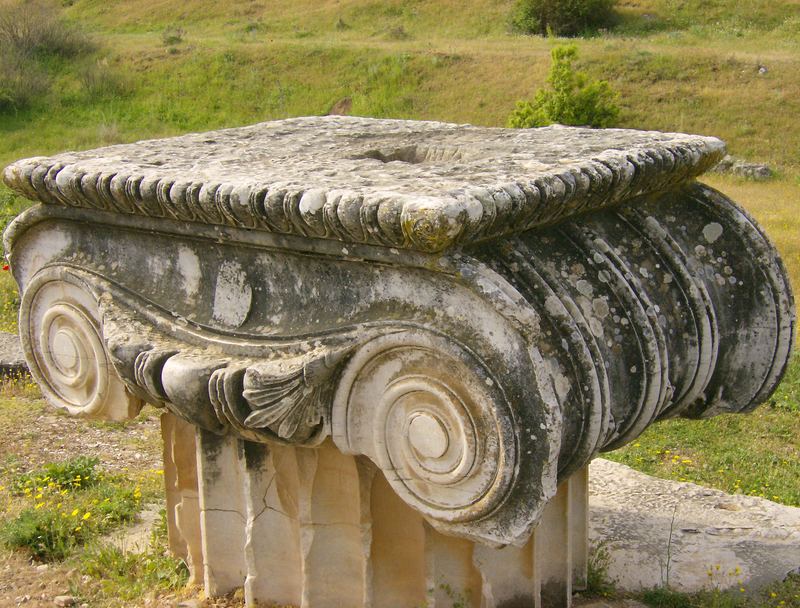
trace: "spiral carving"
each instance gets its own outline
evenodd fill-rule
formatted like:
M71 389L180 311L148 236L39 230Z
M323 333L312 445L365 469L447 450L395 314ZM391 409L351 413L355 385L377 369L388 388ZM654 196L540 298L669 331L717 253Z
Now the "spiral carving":
M125 420L134 417L141 408L142 402L128 392L110 362L101 334L99 313L95 297L70 274L62 273L55 269L46 269L37 274L24 294L21 304L20 327L22 342L31 373L40 386L44 395L51 404L74 415L112 420Z
M475 359L448 341L414 332L402 332L374 340L355 355L344 371L333 405L333 436L342 450L368 455L383 470L394 489L410 505L431 519L435 525L472 521L490 512L501 502L511 483L517 454L512 418L496 384Z

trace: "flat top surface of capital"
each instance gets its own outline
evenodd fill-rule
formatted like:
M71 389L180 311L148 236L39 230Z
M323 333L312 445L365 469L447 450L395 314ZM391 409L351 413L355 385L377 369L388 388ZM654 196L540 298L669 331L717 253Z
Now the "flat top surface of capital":
M245 227L300 236L400 247L432 252L556 222L578 212L605 207L640 194L659 190L692 178L713 166L725 152L723 142L711 137L616 129L599 130L558 126L535 129L499 129L431 122L331 116L289 119L247 126L23 160L6 167L4 182L24 195L44 202L127 213Z

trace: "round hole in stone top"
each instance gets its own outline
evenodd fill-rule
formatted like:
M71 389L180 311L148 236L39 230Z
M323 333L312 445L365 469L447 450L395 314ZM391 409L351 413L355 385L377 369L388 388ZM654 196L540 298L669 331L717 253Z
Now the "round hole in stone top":
M394 148L372 149L356 154L351 158L358 159L370 159L377 160L383 163L400 162L411 164L458 162L466 159L471 156L460 148L430 146L422 145L409 145Z

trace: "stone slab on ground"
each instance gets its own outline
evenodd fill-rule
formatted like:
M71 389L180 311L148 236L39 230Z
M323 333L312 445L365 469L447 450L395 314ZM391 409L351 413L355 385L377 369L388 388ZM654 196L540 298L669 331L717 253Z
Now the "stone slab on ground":
M5 332L0 332L0 374L4 375L13 374L26 373L28 369L20 343L18 335Z
M620 589L631 591L659 586L667 582L667 569L671 588L688 592L714 586L725 588L736 586L755 588L780 580L800 565L800 509L781 505L762 498L729 494L690 483L669 481L651 477L620 464L597 458L590 466L590 540L593 546L603 543L610 555L608 574Z

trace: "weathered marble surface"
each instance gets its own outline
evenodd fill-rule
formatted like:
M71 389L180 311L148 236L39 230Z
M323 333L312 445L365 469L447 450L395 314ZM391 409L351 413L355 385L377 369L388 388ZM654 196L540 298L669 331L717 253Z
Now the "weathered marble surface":
M433 251L555 222L575 213L604 207L690 179L717 164L724 154L723 142L711 137L613 129L601 130L557 126L540 129L512 130L440 123L333 116L290 119L237 128L21 161L5 168L4 181L23 195L50 203L256 229L279 233Z
M750 593L783 578L800 567L800 509L774 503L763 498L738 494L733 495L694 484L654 478L617 463L597 458L590 467L590 537L592 544L605 546L610 555L608 574L622 590L638 590L661 586L668 582L673 589L689 592L712 588L746 588Z
M202 523L203 578L211 591L253 574L242 522L268 493L285 487L279 503L308 505L282 533L289 539L306 523L335 517L331 498L364 481L352 472L363 466L379 469L394 497L458 555L459 564L481 546L527 548L536 523L555 507L563 514L538 535L546 545L564 538L570 523L558 493L598 452L622 446L660 418L748 411L768 398L780 380L791 352L795 319L792 295L781 259L753 219L725 196L692 180L722 155L721 141L695 136L556 128L522 131L410 122L333 117L300 119L15 163L3 173L8 185L43 203L19 216L3 236L21 292L20 334L32 374L52 404L83 416L125 418L149 401L197 428L198 469L193 490L188 441L171 422L163 434L177 472L167 481L176 533ZM569 599L565 556L554 588L532 594ZM351 473L316 478L323 451ZM175 536L175 550L190 557L199 578L198 543ZM260 584L251 579L253 599L276 600ZM313 539L303 531L299 551L307 558ZM422 568L420 544L409 559L411 568ZM540 546L511 560L528 565ZM227 557L209 567L209 546ZM272 477L258 468L272 457ZM314 583L304 580L301 592L316 593Z

